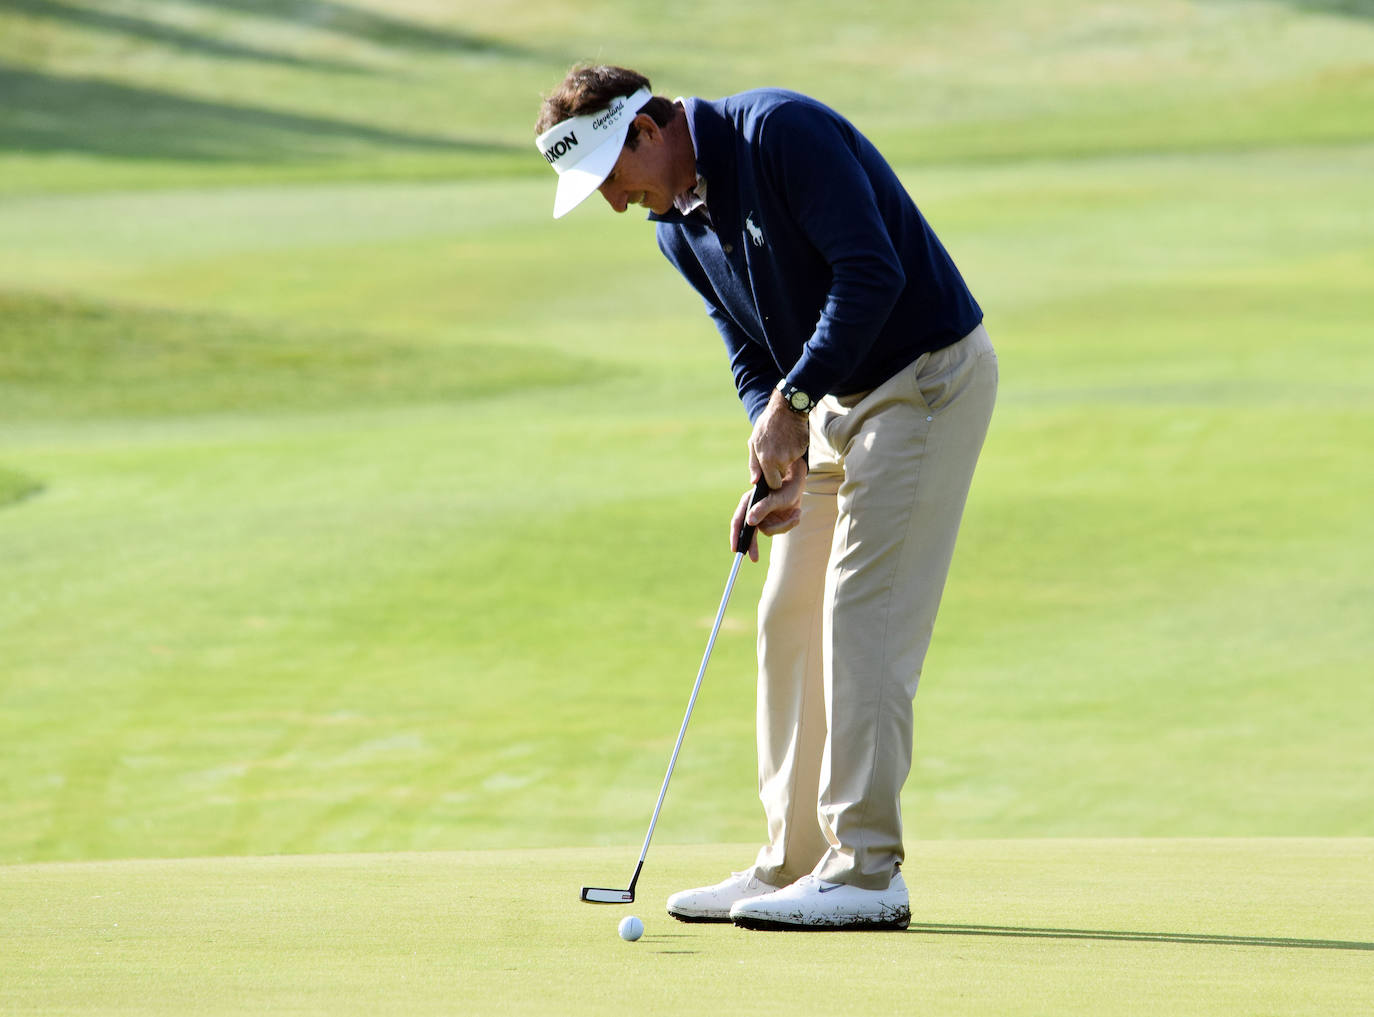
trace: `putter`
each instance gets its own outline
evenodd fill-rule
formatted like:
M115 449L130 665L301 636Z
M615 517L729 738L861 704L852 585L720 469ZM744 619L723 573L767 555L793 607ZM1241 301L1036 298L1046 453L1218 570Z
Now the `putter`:
M687 707L658 797L638 861L628 887L621 889L584 886L581 891L581 900L588 903L627 904L635 901L635 890L664 801L673 772L702 683L717 635L721 626L730 596L743 560L753 540L755 527L744 523L736 543L733 563L696 678ZM751 507L771 492L766 481L760 476L750 503Z

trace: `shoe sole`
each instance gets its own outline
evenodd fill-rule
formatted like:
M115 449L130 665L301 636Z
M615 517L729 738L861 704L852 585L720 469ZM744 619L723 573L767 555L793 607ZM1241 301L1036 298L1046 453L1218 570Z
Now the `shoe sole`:
M752 931L823 932L867 931L905 931L910 925L910 914L904 917L884 918L857 918L840 924L830 923L803 924L786 922L743 915L731 919L736 926Z
M728 914L722 915L695 915L677 912L669 909L667 913L673 918L681 922L690 924L699 923L707 923L726 924L732 922Z

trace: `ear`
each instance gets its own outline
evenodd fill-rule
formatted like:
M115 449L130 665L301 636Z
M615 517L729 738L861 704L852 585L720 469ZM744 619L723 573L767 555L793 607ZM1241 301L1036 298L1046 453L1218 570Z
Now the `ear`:
M645 113L641 112L634 118L633 123L639 132L641 137L649 139L654 143L662 141L662 130L652 117Z

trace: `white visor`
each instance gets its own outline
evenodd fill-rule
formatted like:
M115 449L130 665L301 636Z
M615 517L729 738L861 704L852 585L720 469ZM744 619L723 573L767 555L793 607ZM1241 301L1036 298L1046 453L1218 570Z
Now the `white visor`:
M554 218L561 218L597 190L613 168L619 157L630 125L638 111L653 97L649 88L641 88L631 95L613 100L608 108L564 120L536 138L536 146L559 175L553 214Z

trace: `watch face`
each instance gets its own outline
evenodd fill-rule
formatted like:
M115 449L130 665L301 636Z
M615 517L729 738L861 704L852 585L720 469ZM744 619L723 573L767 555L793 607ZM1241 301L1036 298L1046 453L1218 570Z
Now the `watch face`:
M808 409L811 404L810 398L806 393L799 391L794 391L790 398L790 402L793 408L799 411Z

